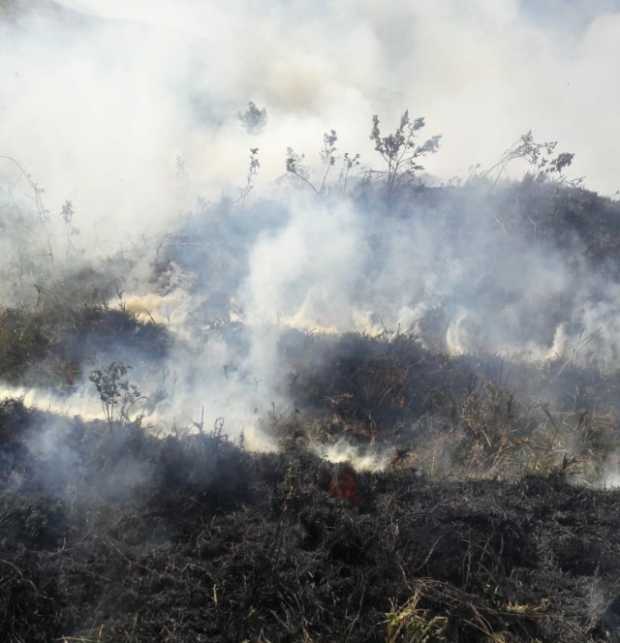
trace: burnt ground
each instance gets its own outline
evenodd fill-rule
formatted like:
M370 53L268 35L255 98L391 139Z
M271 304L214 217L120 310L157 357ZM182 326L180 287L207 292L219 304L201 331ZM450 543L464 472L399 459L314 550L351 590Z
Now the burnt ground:
M459 641L603 641L617 617L610 602L620 594L620 492L571 486L560 473L514 480L430 481L410 467L379 473L357 473L345 465L331 465L298 448L278 454L250 454L217 430L204 435L156 439L135 425L86 424L30 412L18 402L4 402L0 415L0 619L4 641L33 643L59 640L124 642L325 641Z
M609 456L620 449L620 376L575 367L566 359L535 366L514 365L494 356L448 358L441 340L428 351L413 337L401 335L389 340L359 336L326 337L294 332L282 338L283 385L297 410L267 420L267 427L283 449L277 454L254 454L226 438L220 425L210 433L160 439L132 423L83 422L30 411L17 400L0 403L0 642L33 643L57 641L114 643L228 641L321 643L327 641L407 643L544 641L581 642L618 639L620 630L620 492L593 488ZM111 292L97 293L84 274L74 281L87 284L93 295L71 294L66 286L41 292L34 310L4 309L0 317L0 371L7 382L69 390L92 368L92 354L108 354L111 343L137 363L165 356L172 340L160 325L106 307ZM496 197L506 231L525 229L527 239L583 257L603 279L618 280L618 204L585 191L524 184ZM224 216L220 233L202 214L184 232L234 239L238 246L197 244L194 256L182 243L163 248L157 270L162 293L168 266L206 266L197 283L210 295L244 279L243 236L228 228L239 221ZM332 445L342 438L354 445L404 452L386 472L364 473L322 461L312 452L316 442ZM422 189L419 199L439 202L449 232L458 238L476 218L464 216L457 192ZM524 332L553 329L571 308L571 299L545 307ZM428 337L445 337L445 318L429 319ZM226 315L203 326L232 330ZM216 317L227 302L214 298Z
M492 356L453 358L424 349L415 337L373 338L355 335L332 337L293 332L283 337L281 349L286 392L295 402L296 412L266 418L264 427L281 446L279 454L255 454L227 438L221 423L209 433L160 438L134 422L87 422L29 410L17 399L0 402L0 638L11 643L63 641L102 642L311 642L560 641L608 641L620 620L620 508L620 493L572 483L577 472L591 484L620 442L617 409L618 377L562 364L520 366ZM95 342L117 332L119 319L133 348L152 344L153 333L165 351L166 336L157 325L139 323L129 316L98 308L78 318L59 313L48 328L19 316L16 330L44 328L51 339L42 358L30 348L16 362L18 379L51 354L71 355L66 340L79 327ZM389 453L393 463L384 472L357 472L349 466L329 464L315 456L316 444L333 445L342 439L363 450ZM10 338L3 346L22 346Z

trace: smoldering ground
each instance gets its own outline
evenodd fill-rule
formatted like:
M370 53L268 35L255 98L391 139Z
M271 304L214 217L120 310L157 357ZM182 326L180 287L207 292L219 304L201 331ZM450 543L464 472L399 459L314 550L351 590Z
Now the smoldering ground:
M419 641L600 641L616 635L618 583L617 492L619 458L618 202L607 196L616 189L617 84L612 82L619 30L616 3L449 2L267 3L132 2L0 0L0 418L0 629L7 640L192 641ZM388 151L399 143L418 156L395 169Z

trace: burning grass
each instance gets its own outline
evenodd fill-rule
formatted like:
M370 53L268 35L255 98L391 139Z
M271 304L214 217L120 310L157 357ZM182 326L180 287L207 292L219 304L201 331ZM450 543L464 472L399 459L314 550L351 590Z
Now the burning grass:
M432 481L409 468L363 474L343 465L330 465L304 450L291 449L279 454L251 455L233 444L221 432L160 440L135 427L73 422L54 428L55 445L44 452L35 447L54 419L30 414L17 403L3 405L1 451L5 462L3 490L0 496L0 612L7 641L231 641L568 641L605 641L601 616L607 602L619 592L620 551L615 534L620 527L619 493L571 486L561 473L548 477L530 476L518 481ZM25 428L7 432L7 423ZM59 458L66 460L60 475Z
M593 485L603 481L610 456L619 451L618 410L619 374L605 374L589 369L578 369L563 361L540 363L511 362L495 356L451 357L426 350L415 336L400 335L390 338L355 335L331 336L290 333L283 343L283 355L294 365L287 384L297 410L293 415L272 415L265 426L283 445L300 444L337 455L338 450L357 454L359 460L374 454L376 462L398 466L414 466L433 478L488 477L514 479L527 474L548 474L559 469Z
M187 234L170 236L155 255L151 301L176 290L178 278L187 277L187 332L180 340L140 307L150 297L124 300L110 279L87 273L37 290L37 302L0 311L0 374L10 384L70 391L89 374L106 410L105 422L27 408L20 399L0 403L0 620L8 643L63 641L135 642L255 641L265 643L292 641L426 642L601 641L615 635L620 565L618 493L603 487L618 472L620 375L561 356L543 361L511 360L477 351L458 356L447 354L446 316L439 310L425 316L415 332L322 334L268 327L279 339L274 361L273 392L292 403L255 420L279 448L276 453L249 453L241 438L227 438L221 418L209 433L203 417L192 429L164 437L135 421L134 402L144 397L117 356L151 360L164 367L172 342L189 363L188 387L201 378L251 394L255 389L245 362L256 341L236 297L250 267L240 259L268 228L286 225L267 207L246 232L244 217L196 215L183 220ZM514 230L545 251L587 245L587 268L606 279L616 279L614 230L617 205L582 190L525 182L484 193L505 235L492 236L494 256L512 247ZM418 223L431 218L448 238L472 229L478 209L462 213L460 191L420 186L407 191L394 207L391 223L414 215L399 208L419 206ZM555 301L522 331L545 341L574 301ZM370 223L373 261L389 254ZM473 200L482 194L470 184L462 188ZM372 186L356 198L372 201ZM107 305L117 293L119 309Z
M8 641L223 641L381 641L415 643L441 641L602 641L614 628L607 604L619 594L618 492L600 489L618 445L616 376L563 363L514 363L493 356L453 357L428 350L415 336L316 335L291 330L283 335L279 348L287 395L295 402L294 411L265 415L261 426L280 443L280 453L254 454L227 437L220 421L213 430L158 437L131 421L83 421L27 408L17 399L0 404L0 615ZM87 310L87 331L111 323L111 334L129 328L129 338L156 331L120 311Z
M45 387L58 390L69 389L78 382L99 355L109 355L111 346L119 355L130 350L133 355L151 359L162 359L170 346L170 338L164 327L151 321L140 318L127 311L110 308L102 304L78 304L74 306L58 302L54 305L47 303L32 309L7 308L0 310L0 371L5 381L12 385Z

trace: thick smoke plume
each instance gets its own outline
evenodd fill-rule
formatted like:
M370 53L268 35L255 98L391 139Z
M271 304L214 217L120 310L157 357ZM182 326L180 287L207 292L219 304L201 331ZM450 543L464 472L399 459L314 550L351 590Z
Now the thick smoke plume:
M459 187L452 177L468 178L469 167L479 162L479 174L492 167L512 141L530 128L576 154L572 176L586 175L589 186L611 194L616 188L614 151L608 147L617 129L617 85L606 78L611 67L601 63L617 53L620 17L611 3L575 3L554 22L532 2L459 2L338 3L338 7L274 2L268 6L236 1L218 9L198 2L133 2L125 8L91 0L2 4L0 68L6 81L0 89L4 235L5 303L37 307L43 298L69 297L66 285L95 269L93 281L109 306L166 327L173 339L164 359L112 343L92 356L92 369L122 354L151 404L142 410L155 421L188 422L206 409L208 424L223 416L231 430L266 444L256 431L258 418L275 407L291 407L286 382L299 365L281 360L288 329L322 333L415 334L427 349L453 354L499 354L528 361L563 359L568 363L610 368L620 351L617 302L618 282L587 256L589 246L577 229L568 231L561 245L528 210L528 198L552 211L562 197L557 183L468 180ZM440 152L426 156L417 189L391 199L363 179L384 168L369 138L372 114L380 114L383 129L392 130L408 104L414 116L427 116L426 133L443 135ZM329 174L320 155L323 132L335 131L337 166ZM85 372L76 386L84 409L84 395L100 403ZM347 187L337 178L345 151L354 162ZM508 165L504 177L523 176L523 162ZM45 288L57 284L52 297Z

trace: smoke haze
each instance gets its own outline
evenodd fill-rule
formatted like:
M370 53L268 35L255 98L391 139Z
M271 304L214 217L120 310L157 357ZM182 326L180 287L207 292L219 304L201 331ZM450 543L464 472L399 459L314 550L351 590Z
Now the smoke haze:
M443 151L428 168L443 178L465 174L472 163L491 164L511 142L530 127L543 139L555 138L576 155L575 174L587 176L590 187L612 194L618 187L615 169L618 91L610 61L619 55L620 12L616 2L558 2L545 4L510 1L465 3L452 2L342 2L336 7L319 4L230 2L225 7L191 1L112 3L83 0L66 0L56 12L49 11L50 3L20 3L31 9L2 28L1 70L6 81L0 91L3 152L18 158L47 190L49 208L57 211L65 199L72 199L81 215L104 232L108 221L135 230L178 214L180 196L215 193L224 186L238 183L245 172L247 147L259 146L262 153L262 182L281 174L284 149L289 144L313 157L324 129L336 128L345 149L362 154L362 162L373 163L368 138L370 116L376 112L393 124L406 106L429 119L429 128L444 135ZM248 137L235 116L251 99L268 109L270 126L258 137ZM175 184L177 155L183 158L192 186Z
M412 202L415 220L391 217L371 199L325 201L276 180L284 174L287 145L304 154L312 177L317 172L322 132L335 128L340 152L360 153L362 167L376 167L378 159L369 140L371 116L379 113L387 131L393 129L405 107L428 118L426 132L443 134L441 151L424 163L433 183L466 176L473 163L489 168L512 142L529 129L577 154L572 175L586 175L588 187L610 194L617 188L618 89L610 62L620 55L620 7L614 2L553 2L543 10L533 2L397 2L283 3L232 2L217 6L189 0L121 3L67 0L56 3L5 3L0 39L0 155L6 202L33 211L40 197L54 235L54 250L69 255L69 241L81 249L73 265L85 265L144 239L142 254L115 268L128 308L167 324L178 340L169 360L168 409L171 416L206 405L211 415L234 417L244 426L273 403L287 403L278 345L284 328L329 332L415 331L429 348L461 354L485 351L542 360L567 354L606 365L620 354L620 328L616 327L618 283L607 281L580 257L585 247L580 238L569 239L572 256L550 244L533 245L527 234L509 233L511 192L490 195L475 185L435 203ZM261 165L252 201L231 205L244 184L250 147L259 147ZM254 132L242 127L239 116L251 100L268 112L267 124ZM60 212L68 199L79 238L66 240ZM217 319L245 325L238 334L205 334ZM587 359L576 347L586 338L590 347ZM165 266L164 274L150 275L153 265Z

